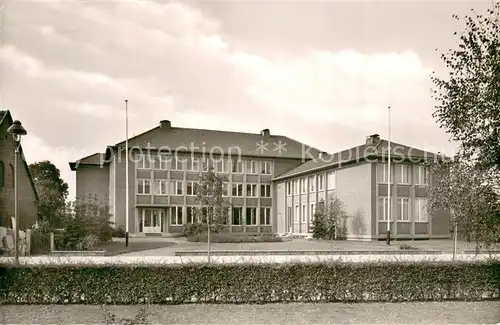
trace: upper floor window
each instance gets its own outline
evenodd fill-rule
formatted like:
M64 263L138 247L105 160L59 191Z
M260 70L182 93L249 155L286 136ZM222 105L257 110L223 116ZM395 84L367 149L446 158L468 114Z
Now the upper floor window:
M138 179L137 182L138 187L137 188L137 194L151 194L151 181L148 179Z
M243 173L242 162L239 158L237 159L233 159L232 162L232 172L235 173Z
M428 222L427 205L428 200L424 198L419 198L414 200L414 220L418 222Z
M389 216L388 197L380 197L378 200L378 220L383 221L388 221ZM394 199L391 200L390 208L391 207L390 212L394 211L393 206L394 208ZM393 214L391 213L390 214L390 221L394 220Z
M199 158L197 157L186 157L185 160L185 166L187 171L199 171Z
M302 193L306 193L307 191L307 180L306 178L302 178L301 181L301 191Z
M214 168L216 172L221 173L225 172L229 172L229 168L227 162L227 160L222 158L216 158L218 159L214 159L214 164L215 168Z
M249 197L256 197L257 195L257 184L247 184L246 187L247 191L246 195Z
M170 195L183 195L183 182L181 181L170 181Z
M233 183L232 186L232 196L235 197L239 197L243 196L243 184L239 183Z
M396 165L395 168L395 177L398 184L409 184L410 182L410 170L409 165Z
M424 185L428 184L428 176L429 178L428 172L428 168L425 166L414 166L414 180L415 185Z
M187 184L186 190L186 194L190 196L193 196L197 195L197 189L198 183L193 181L188 181Z
M293 183L294 190L294 194L299 194L299 180L295 180Z
M155 160L155 169L164 170L168 170L170 167L171 158L169 155L161 154L163 155L158 155Z
M318 190L322 191L323 189L324 191L324 174L320 174L319 176L318 174Z
M202 171L208 171L210 168L214 168L213 160L212 159L207 157L203 157L202 160Z
M257 174L258 172L258 162L253 160L247 160L245 166L246 164L246 173L249 174Z
M310 178L309 176L309 191L311 192L315 192L316 190L316 178L315 176L311 176Z
M154 166L155 159L154 158L152 155L140 154L139 154L137 163L137 167L140 169L149 169L153 166Z
M397 220L400 221L410 221L410 215L409 198L397 198Z
M269 184L261 184L261 194L260 192L261 197L271 197L271 185Z
M223 182L222 185L222 196L229 196L229 183L227 182Z
M291 191L291 182L289 181L287 182L286 183L286 192L287 196L290 196L292 194Z
M336 186L335 185L336 182L335 177L336 177L335 172L330 172L328 173L327 174L327 186L328 190L334 190Z
M271 175L272 173L272 162L270 161L261 161L261 174Z
M380 183L387 183L388 181L389 176L388 172L388 164L386 163L381 163L377 164L377 182ZM394 180L391 173L391 184L395 183L394 182ZM394 171L394 166L392 163L391 167L391 171Z
M154 194L157 195L167 195L167 180L155 180L154 185Z

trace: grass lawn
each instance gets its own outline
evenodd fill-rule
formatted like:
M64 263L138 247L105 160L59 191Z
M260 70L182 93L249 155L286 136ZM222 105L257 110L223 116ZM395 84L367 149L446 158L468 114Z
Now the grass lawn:
M286 304L251 305L209 305L197 304L166 306L149 306L146 310L147 320L151 324L347 324L351 323L362 324L448 324L452 323L471 324L494 324L500 322L500 301L492 302L422 302L400 303L363 303L345 304L341 303L309 304L292 303ZM105 324L106 311L103 307L88 305L9 305L0 307L0 324ZM139 310L139 306L109 306L108 314L115 314L118 319L125 319L129 322L120 322L122 324L128 323L137 316Z
M128 253L135 252L150 250L155 249L169 247L176 245L175 243L165 241L151 242L141 241L143 242L138 242L131 240L129 240L128 246L129 247L125 246L125 242L114 242L96 247L95 250L105 250L107 256L111 256Z

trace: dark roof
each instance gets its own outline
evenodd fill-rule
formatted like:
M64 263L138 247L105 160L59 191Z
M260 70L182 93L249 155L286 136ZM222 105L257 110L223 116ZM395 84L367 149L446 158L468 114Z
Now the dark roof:
M160 149L164 152L172 151L175 152L203 153L226 154L254 157L296 159L304 159L304 161L311 159L310 155L315 157L322 151L285 136L271 134L267 136L255 133L247 133L213 130L172 127L163 128L159 126L129 139L129 148L138 148L145 149L149 146L151 150ZM125 147L125 140L113 146L108 146L105 155L106 161L111 150L116 148ZM70 164L72 171L79 164L92 164L82 161L100 154L95 154ZM279 149L281 145L282 150ZM304 151L306 155L304 158Z
M231 154L237 153L235 148L239 148L242 156L253 156L275 158L283 158L302 159L304 150L310 148L309 152L314 155L319 154L320 150L304 144L288 137L279 135L270 135L266 137L260 134L213 130L185 128L171 127L167 129L156 127L146 132L129 139L129 147L134 147L146 148L149 143L157 149L163 147L165 151L169 149L179 152L186 151L198 153L208 152L220 153L220 147L224 153L229 153L230 148L234 148ZM125 144L125 140L115 145L122 148ZM281 142L284 149L279 152L278 147ZM261 140L264 145L264 150L260 149Z
M39 196L33 178L29 169L29 167L25 159L20 159L22 160L33 190L37 201L39 200ZM1 110L3 111L0 111L0 125L4 124L3 123L6 118L11 124L13 121L12 117L9 110L5 111ZM21 145L19 149L19 154L20 152L21 157L24 157L22 145Z
M274 180L278 180L301 175L316 171L352 163L364 161L372 157L386 158L388 151L388 141L382 139L375 145L369 144L365 144L358 146L329 155L322 156L321 158L311 160L302 164L295 168L275 177ZM437 159L440 155L397 143L391 141L391 160L414 159L421 161L432 159Z
M76 170L77 169L79 165L87 165L100 166L104 160L104 155L106 154L100 153L95 153L91 155L83 158L75 162L70 162L70 167L72 171Z

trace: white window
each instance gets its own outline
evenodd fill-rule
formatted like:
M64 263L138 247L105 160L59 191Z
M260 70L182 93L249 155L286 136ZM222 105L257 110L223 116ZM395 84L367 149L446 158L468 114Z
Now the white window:
M222 158L218 158L213 160L214 168L216 172L221 173L225 172L229 172L229 169L227 164L227 160Z
M295 180L293 183L293 188L294 186L293 190L294 194L299 194L299 180Z
M322 191L323 189L324 191L324 174L320 174L319 176L318 174L318 190Z
M388 202L389 198L387 197L380 197L378 200L378 220L384 221L388 221L389 212L388 209ZM394 220L394 217L392 211L394 211L393 206L394 208L394 199L391 199L391 206L390 221Z
M232 162L232 172L235 173L239 173L237 174L243 173L243 170L242 165L243 165L241 160L237 159L233 159Z
M197 195L197 189L198 183L193 181L187 181L186 195L193 196Z
M186 163L187 157L183 156L172 156L171 162L171 166L172 170L176 170L181 171L185 169L185 165Z
M298 223L300 219L299 218L300 216L299 205L295 205L295 209L294 220L295 223Z
M250 161L246 161L246 173L249 174L257 174L258 172L258 166L257 161L249 160Z
M316 212L316 203L310 203L309 221L310 220L311 222L314 218L314 216Z
M186 206L186 224L195 223L197 218L196 214L197 212L197 207L192 207L188 206L187 208Z
M182 206L173 206L175 207L170 207L171 215L171 225L182 225L183 223L183 211Z
M160 154L156 157L155 162L155 169L162 170L168 170L170 165L170 155Z
M185 166L187 171L199 171L198 157L186 157L185 160Z
M310 178L309 176L309 190L311 193L315 192L316 188L316 178L315 176L311 176Z
M410 182L410 172L409 165L396 165L395 168L395 174L396 180L398 184L409 184Z
M257 195L257 184L246 184L246 196L249 197L256 197Z
M379 163L377 166L377 182L380 183L387 183L388 181L388 164L386 163ZM392 170L391 177L391 184L395 183L394 182L394 177L393 177L395 170L394 164L391 164L391 172ZM396 173L398 173L397 171L396 169Z
M143 154L139 154L139 158L137 162L137 168L142 169L149 169L153 167L154 165L154 157L153 157L150 155Z
M270 161L261 161L261 174L271 175L272 173L272 162Z
M222 185L222 196L226 196L225 197L229 196L229 183L227 182L223 182Z
M170 185L169 192L170 195L183 195L183 182L181 181L170 181Z
M428 171L427 167L423 166L414 166L414 173L415 185L424 185L428 184Z
M286 183L286 190L287 196L290 196L292 194L291 187L291 182L289 181L287 182Z
M232 225L242 225L243 215L243 208L241 207L232 207Z
M327 175L327 189L330 190L334 190L335 188L335 172L329 172Z
M397 220L400 221L410 221L410 215L409 198L398 198L397 201Z
M307 208L306 204L303 204L302 207L302 223L305 223L307 218L306 217L307 213L306 215Z
M243 195L243 184L239 183L233 183L232 186L232 196L235 197L242 197Z
M246 225L257 225L257 208L255 207L247 207L246 210Z
M151 194L151 185L150 187L151 181L148 179L138 179L137 182L138 187L137 188L137 194Z
M271 212L271 208L267 207L265 207L260 209L260 225L269 225L271 224L270 219Z
M307 179L305 178L301 178L301 193L306 193L307 191Z
M261 189L260 196L263 197L271 197L271 185L269 184L261 184Z
M167 195L167 181L165 180L156 180L154 183L154 194L157 195Z
M427 207L428 200L424 198L419 198L414 200L414 220L417 222L428 222L428 218Z
M208 171L209 169L214 167L213 162L213 160L207 157L203 157L205 158L202 158L202 171Z

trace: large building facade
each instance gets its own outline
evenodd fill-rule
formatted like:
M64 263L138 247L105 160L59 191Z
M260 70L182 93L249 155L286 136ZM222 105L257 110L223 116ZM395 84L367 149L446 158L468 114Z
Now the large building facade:
M387 171L384 164L384 149L388 143L373 135L361 146L331 155L284 136L271 135L268 128L256 134L181 128L172 127L169 121L161 121L159 126L129 140L129 169L126 169L125 142L106 147L106 153L98 153L69 164L76 173L77 197L82 198L91 194L108 204L115 225L125 228L126 205L125 188L127 171L129 179L129 232L134 235L180 233L185 225L196 221L194 209L200 207L196 199L196 188L200 175L212 167L216 173L224 178L224 196L231 205L227 231L237 233L283 233L306 234L310 232L313 215L319 203L328 208L330 197L335 196L343 202L347 213L345 237L349 239L383 239L388 223L395 238L422 238L449 237L449 219L446 215L430 218L425 212L427 171L420 163L434 155L401 145L404 159L393 164L391 222L387 222Z

